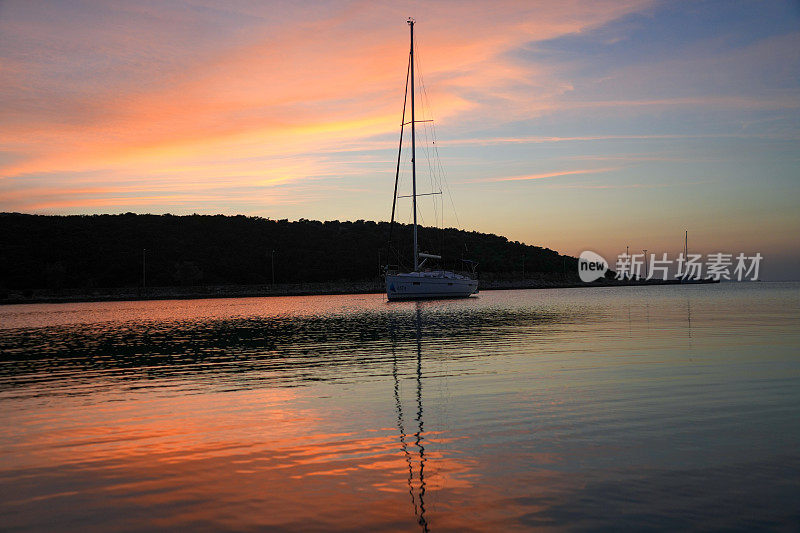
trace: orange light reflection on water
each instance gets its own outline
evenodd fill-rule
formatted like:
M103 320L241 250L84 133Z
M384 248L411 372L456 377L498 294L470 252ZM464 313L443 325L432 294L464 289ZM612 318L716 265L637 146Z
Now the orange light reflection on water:
M147 508L150 518L145 521L154 527L181 527L201 523L227 528L270 526L346 525L348 514L357 513L360 526L379 526L406 514L413 525L421 491L441 499L448 493L474 489L474 459L452 455L446 450L451 438L439 432L420 432L412 419L401 440L398 427L384 426L340 432L335 427L343 425L336 412L325 413L324 400L312 404L307 388L279 388L193 394L164 394L167 383L153 383L161 392L152 394L148 388L129 389L122 381L103 385L105 391L66 397L37 407L38 417L15 417L15 410L6 408L3 441L13 444L2 451L2 470L16 478L21 490L5 504L20 511L48 500L50 507L85 506L89 515L93 506L110 499L117 515ZM25 481L34 472L51 479L28 485ZM40 399L13 400L27 404L25 412ZM65 482L78 490L63 490ZM419 476L424 467L424 484Z

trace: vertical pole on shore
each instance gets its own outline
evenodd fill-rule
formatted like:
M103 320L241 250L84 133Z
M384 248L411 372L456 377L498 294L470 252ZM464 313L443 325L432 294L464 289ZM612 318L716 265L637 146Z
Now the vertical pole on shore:
M647 249L643 249L644 256L645 270L644 276L646 280L648 276L648 266L647 253Z
M274 259L274 256L275 250L271 250L271 275L272 285L276 284L275 283Z
M629 245L626 245L626 258L629 262L629 265L628 272L627 276L629 280L632 279L633 274L632 271L632 267L630 263Z
M142 261L142 285L143 289L146 289L146 248L143 248Z

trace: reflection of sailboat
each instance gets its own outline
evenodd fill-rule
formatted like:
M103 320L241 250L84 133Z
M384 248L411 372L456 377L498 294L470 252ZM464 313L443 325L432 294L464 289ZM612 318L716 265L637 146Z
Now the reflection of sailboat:
M416 315L416 396L417 410L415 418L418 430L413 434L414 439L413 446L417 447L419 459L419 471L418 475L419 483L415 488L414 477L414 459L407 440L408 435L405 428L403 411L400 393L397 363L397 356L395 352L394 331L392 330L393 371L395 404L397 411L397 424L401 449L405 457L408 467L408 485L415 516L423 532L428 532L429 528L426 516L425 500L426 486L424 475L424 471L426 460L423 442L424 438L423 406L422 401L422 382L421 317L420 309L416 308Z
M691 304L689 299L687 298L686 302L687 312L688 336L691 338Z
M386 286L388 300L410 299L467 297L477 292L478 281L469 276L444 270L422 270L423 265L429 260L442 260L440 255L421 253L418 246L417 201L418 194L416 188L416 141L415 126L416 122L426 122L415 120L414 52L414 19L409 19L411 45L410 50L406 95L408 95L408 81L410 77L411 97L411 138L412 188L413 229L413 271L404 273L386 271ZM398 163L393 202L391 226L394 221L400 163L400 153L398 153ZM403 128L405 124L405 101L404 101L401 131L401 148L402 146Z

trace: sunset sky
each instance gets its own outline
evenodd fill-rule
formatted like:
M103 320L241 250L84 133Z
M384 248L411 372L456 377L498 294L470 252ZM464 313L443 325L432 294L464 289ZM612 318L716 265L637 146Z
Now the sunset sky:
M0 211L55 214L109 213L240 214L289 219L388 220L408 54L407 16L416 18L418 60L427 93L426 117L435 119L438 152L456 213L445 210L445 225L492 233L574 254L590 248L611 259L626 248L677 254L688 228L692 252L762 253L766 279L798 279L800 254L800 3L796 2L564 1L554 2L246 2L242 1L38 2L2 0L0 14ZM400 221L408 221L408 203L401 204ZM419 154L422 184L428 167Z

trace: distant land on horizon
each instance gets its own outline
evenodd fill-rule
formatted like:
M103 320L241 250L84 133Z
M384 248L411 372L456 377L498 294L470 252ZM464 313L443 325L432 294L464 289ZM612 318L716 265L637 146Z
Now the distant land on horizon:
M149 214L47 215L0 213L0 257L0 288L8 290L113 287L137 287L143 284L143 262L147 286L237 285L273 283L284 283L374 280L380 276L380 266L386 264L389 222L355 221L276 220L242 215L153 215ZM463 230L419 227L420 251L442 254L445 268L462 269L462 258L476 261L481 279L510 279L525 276L562 276L566 279L577 278L577 259L549 249L509 240L503 236ZM410 265L412 226L404 224L395 224L391 264Z

